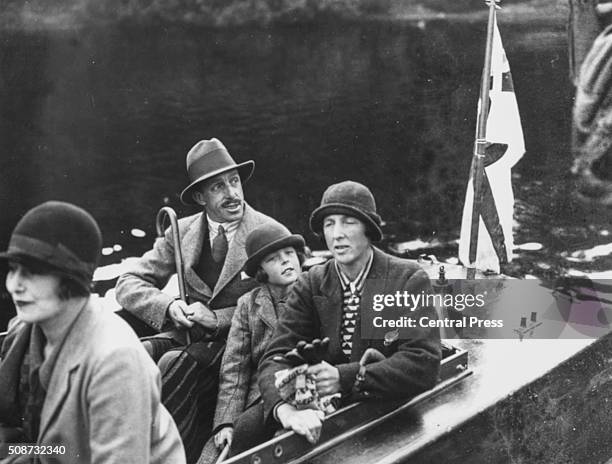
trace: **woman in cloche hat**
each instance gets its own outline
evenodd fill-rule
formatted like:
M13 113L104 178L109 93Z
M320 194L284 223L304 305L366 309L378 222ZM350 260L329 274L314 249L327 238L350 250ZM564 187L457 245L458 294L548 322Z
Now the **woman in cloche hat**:
M177 429L170 415L160 403L160 378L156 367L129 326L113 313L104 310L90 295L92 276L97 265L102 243L101 232L94 218L82 209L69 203L50 201L33 208L19 221L12 234L8 249L0 254L0 260L8 263L6 287L15 305L17 315L0 349L0 443L35 443L42 452L36 462L73 463L108 462L145 463L185 463L185 456ZM31 462L26 454L15 458L9 462Z
M244 268L246 274L256 279L261 285L239 299L232 321L222 365L214 424L214 443L218 450L227 444L231 444L231 454L235 455L249 448L257 442L250 443L246 438L255 435L252 425L262 423L263 413L257 381L257 366L272 336L287 293L301 271L301 264L305 243L301 235L293 234L281 224L274 223L261 226L253 230L247 237L245 246L248 259ZM215 454L210 443L205 448L203 458L206 453ZM234 431L241 436L240 440L232 441Z

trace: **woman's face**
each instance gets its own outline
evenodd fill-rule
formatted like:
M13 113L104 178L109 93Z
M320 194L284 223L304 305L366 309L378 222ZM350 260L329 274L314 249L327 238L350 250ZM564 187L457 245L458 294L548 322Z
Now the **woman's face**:
M296 250L292 247L286 247L269 254L262 260L261 267L267 275L269 284L283 287L291 284L297 280L301 268Z
M325 217L323 223L323 231L327 247L331 251L334 258L340 264L349 268L356 266L364 265L369 256L368 251L371 246L370 240L367 236L365 224L360 220L352 216L340 214L333 214Z
M43 323L57 316L63 310L63 303L59 297L60 277L53 274L38 274L21 263L9 262L9 271L6 278L6 287L14 302L19 319L28 323Z

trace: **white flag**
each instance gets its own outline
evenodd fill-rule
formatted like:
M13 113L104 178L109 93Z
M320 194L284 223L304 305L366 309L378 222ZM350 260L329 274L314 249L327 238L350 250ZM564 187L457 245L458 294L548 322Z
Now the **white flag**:
M514 245L512 233L514 198L511 181L511 169L523 155L525 151L523 134L508 61L501 41L501 37L495 19L492 45L490 103L485 136L487 143L484 174L482 185L482 207L480 214L477 254L475 265L478 269L500 272L500 263L509 262L512 258ZM464 265L469 265L469 247L474 193L473 188L473 178L469 179L463 213L459 249L459 258Z

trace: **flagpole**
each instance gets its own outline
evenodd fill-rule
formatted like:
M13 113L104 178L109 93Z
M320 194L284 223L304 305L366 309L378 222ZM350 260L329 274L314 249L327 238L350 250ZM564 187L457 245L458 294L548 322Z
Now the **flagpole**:
M469 256L470 267L474 267L476 262L477 254L478 235L480 222L480 214L482 202L482 183L484 172L484 164L486 144L486 128L489 109L489 94L491 75L491 62L494 28L494 24L498 0L488 0L487 2L489 9L485 55L485 60L481 78L480 97L480 106L477 121L477 129L472 162L472 170L473 190L474 196L471 221Z

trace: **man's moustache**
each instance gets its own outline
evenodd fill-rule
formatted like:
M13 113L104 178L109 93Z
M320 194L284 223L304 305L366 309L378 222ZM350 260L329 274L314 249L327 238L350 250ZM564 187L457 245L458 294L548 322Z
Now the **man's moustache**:
M224 207L232 206L236 205L240 205L242 204L242 200L227 200L223 202L221 206Z

